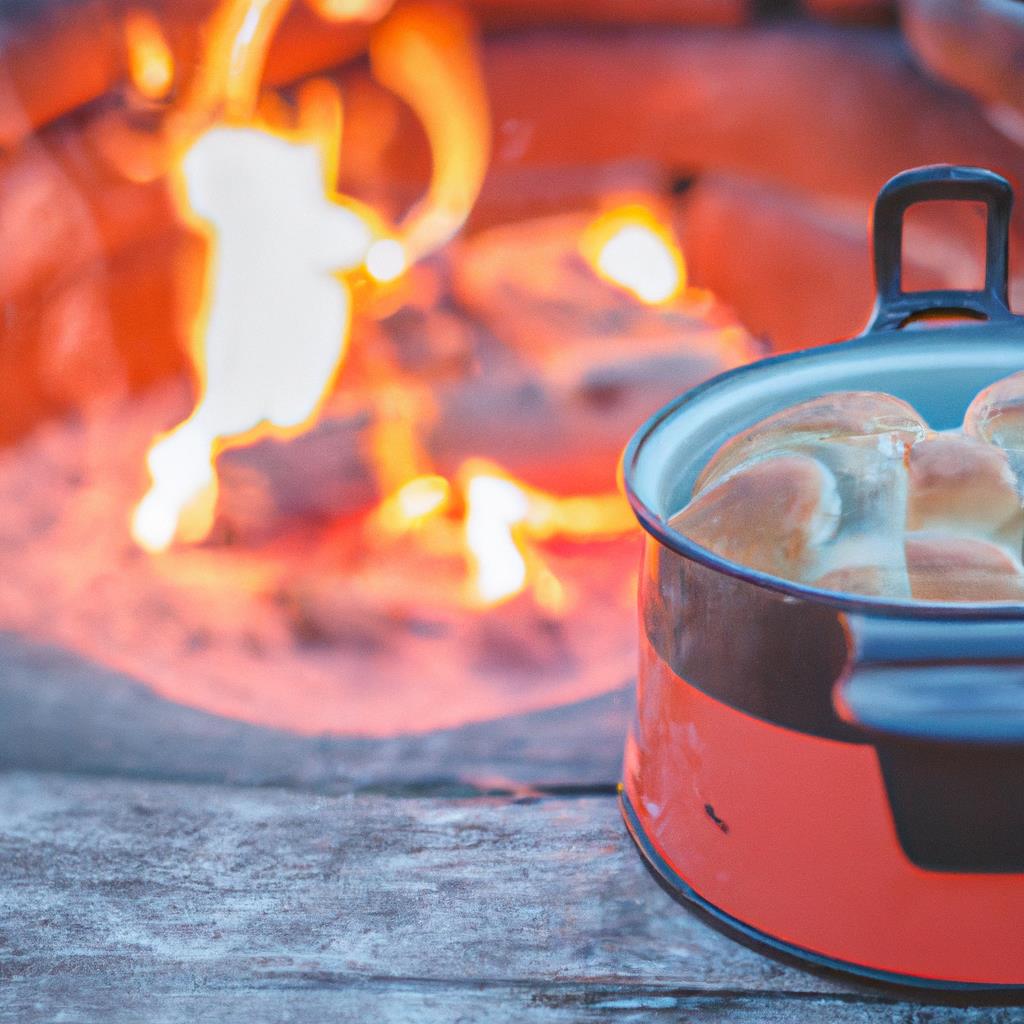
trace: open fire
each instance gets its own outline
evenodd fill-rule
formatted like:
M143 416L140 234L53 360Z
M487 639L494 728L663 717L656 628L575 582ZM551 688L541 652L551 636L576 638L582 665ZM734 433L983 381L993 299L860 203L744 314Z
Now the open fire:
M177 278L193 397L187 406L177 385L99 403L77 421L51 423L1 456L8 500L16 493L24 515L8 528L1 556L0 625L65 645L130 674L166 697L216 713L306 732L382 733L430 728L573 700L619 686L632 673L635 546L630 514L614 483L617 457L627 428L679 386L746 359L754 351L744 332L702 291L687 288L683 256L658 195L610 189L595 208L553 218L531 217L457 241L487 174L494 135L476 24L466 10L443 1L318 0L312 6L324 33L363 26L372 79L411 110L429 147L431 169L418 201L358 200L336 184L360 144L347 130L347 97L334 78L313 74L283 89L266 84L268 59L290 6L288 0L225 0L209 15L195 71L176 63L168 30L152 10L133 10L123 19L130 90L123 109L97 112L89 137L108 171L125 182L166 188L177 224L201 244ZM518 290L512 319L499 311Z
M433 147L434 174L426 197L393 237L382 233L380 219L334 193L342 128L342 99L327 82L309 82L299 95L295 126L286 128L258 116L260 79L273 31L291 0L235 0L219 10L203 66L203 86L175 116L189 131L213 117L220 118L193 139L174 138L167 143L174 164L169 169L182 219L206 238L208 265L203 297L191 331L190 348L199 399L191 415L153 446L147 459L153 483L134 513L132 532L137 542L150 551L165 550L177 536L188 543L204 539L212 529L218 494L215 461L225 449L269 437L288 438L311 427L343 361L350 327L351 288L343 275L358 268L380 281L395 280L410 260L424 257L448 239L466 219L482 180L489 143L486 105L469 27L460 13L431 4L407 7L391 18L374 44L374 65L381 79L418 109ZM152 34L136 34L130 44L135 85L147 96L162 67ZM321 13L358 19L368 12L328 5Z
M189 345L198 398L191 415L155 442L146 459L152 483L132 516L132 537L150 553L206 539L214 527L218 497L217 458L229 448L296 436L312 428L344 362L350 331L353 272L387 284L449 240L465 222L484 178L490 144L489 116L472 26L464 12L428 0L401 8L376 29L370 49L375 75L416 110L431 146L433 171L427 194L401 224L386 228L382 217L333 191L343 132L342 97L325 81L307 83L299 94L294 128L258 116L261 68L288 0L233 0L220 9L204 61L203 87L175 117L190 128L219 116L193 140L172 139L170 174L181 219L206 239L208 266ZM402 437L391 429L376 447L374 467L384 497L377 518L391 533L435 534L425 545L434 550L457 491L462 549L468 565L467 599L471 605L494 605L528 589L543 609L558 615L566 606L565 590L532 543L532 539L616 537L632 527L623 502L614 494L561 498L524 486L497 467L469 457L451 481L433 472L420 450L413 418ZM586 226L579 249L596 274L650 304L666 303L686 285L682 256L670 231L641 203L611 208ZM169 89L173 61L152 18L135 12L126 21L133 84L145 98L158 98ZM318 14L334 19L373 19L378 7L317 4Z
M939 100L863 42L752 27L704 34L663 26L632 37L627 55L596 31L496 33L494 26L526 18L512 3L433 0L194 0L195 25L170 5L154 0L113 14L122 64L103 81L67 85L68 99L26 96L23 117L0 115L0 138L11 150L0 207L0 235L50 205L72 241L57 247L32 241L0 258L11 295L45 294L45 317L12 304L11 347L39 321L48 324L39 375L75 415L31 417L31 374L24 374L24 415L0 456L0 496L12 513L0 529L0 627L58 644L127 673L165 697L217 714L305 732L389 733L429 729L581 699L617 687L633 675L636 537L614 476L622 442L636 424L673 394L764 349L700 282L723 280L735 247L751 322L803 305L750 298L777 286L782 232L759 253L746 246L751 201L773 210L780 184L819 191L784 222L814 236L799 266L813 267L824 246L848 255L848 218L890 172L846 120L810 109L799 90L777 126L733 71L760 68L781 44L808 81L822 62L849 61L852 76L923 106ZM789 129L799 121L827 153L864 152L820 181ZM706 166L760 177L754 186L708 172L684 195L685 171ZM916 152L886 151L894 169L930 158L919 135ZM999 166L1000 140L985 135L976 162ZM84 351L66 340L114 338Z

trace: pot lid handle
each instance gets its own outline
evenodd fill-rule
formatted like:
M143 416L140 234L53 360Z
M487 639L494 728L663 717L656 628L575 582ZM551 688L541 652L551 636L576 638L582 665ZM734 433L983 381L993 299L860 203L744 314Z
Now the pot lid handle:
M1008 302L1008 258L1010 215L1013 202L1012 188L1007 180L994 172L982 168L947 165L932 165L913 169L896 175L882 187L875 204L872 229L876 303L865 334L898 329L914 317L925 314L958 313L989 320L1005 320L1014 317ZM908 293L902 290L903 215L913 204L935 200L952 200L985 203L987 210L985 279L982 290L941 289Z

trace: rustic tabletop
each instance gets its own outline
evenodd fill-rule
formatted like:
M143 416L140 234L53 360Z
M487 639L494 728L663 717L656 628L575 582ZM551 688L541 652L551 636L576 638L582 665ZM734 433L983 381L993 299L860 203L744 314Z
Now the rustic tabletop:
M1024 1021L1024 1008L999 1002L935 1004L921 997L800 968L742 946L666 895L646 872L619 819L614 787L630 701L628 688L569 707L417 737L383 741L303 738L219 719L163 701L135 682L67 654L0 637L0 859L4 911L0 929L0 1019L14 1021L283 1021L622 1020L887 1022Z

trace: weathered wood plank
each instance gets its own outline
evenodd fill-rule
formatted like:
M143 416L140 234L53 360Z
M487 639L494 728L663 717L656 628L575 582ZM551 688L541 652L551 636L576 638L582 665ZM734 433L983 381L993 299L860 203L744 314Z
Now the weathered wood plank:
M684 1022L688 1024L1010 1024L1024 1019L1020 1008L940 1007L811 996L693 994L684 989L640 994L605 985L555 984L432 983L417 979L342 981L316 977L288 986L240 990L230 985L210 990L201 985L194 989L170 988L148 977L120 992L75 977L74 997L66 1002L44 1000L27 1003L10 1000L15 1016L1 1018L23 1024L63 1020L127 1024L165 1024L213 1022L220 1024L268 1024L366 1021L375 1024L423 1024L485 1021L491 1024L585 1024L612 1021L623 1024L657 1021ZM59 1013L66 1005L75 1008L70 1016Z
M370 1019L383 1021L451 1019L636 1020L659 1016L701 1021L968 1021L1021 1019L1019 1009L918 1009L888 993L786 966L725 938L664 894L642 868L609 797L517 801L482 798L452 801L320 796L290 792L10 773L0 777L0 883L5 896L0 935L0 1018L14 1020L182 1020Z
M424 734L381 740L343 736L305 737L212 715L163 700L139 682L64 651L0 633L0 767L192 781L283 786L331 791L388 790L446 793L493 789L611 787L618 779L623 741L632 701L631 687L565 707Z

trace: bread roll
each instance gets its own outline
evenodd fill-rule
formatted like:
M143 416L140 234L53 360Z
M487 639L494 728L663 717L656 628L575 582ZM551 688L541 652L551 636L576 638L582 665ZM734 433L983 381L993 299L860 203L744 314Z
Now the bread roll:
M964 420L964 432L971 437L1014 451L1024 452L1024 370L1002 379L979 392L967 409Z
M910 445L927 434L927 424L909 404L893 396L877 392L836 392L784 409L736 435L720 447L699 477L693 492L695 496L751 459L781 452L806 450L830 441L864 438L876 435L890 435L897 444Z
M1024 601L1024 565L1001 546L980 539L942 533L917 533L907 535L905 546L907 567L913 599L917 600L947 602L973 602Z
M1024 541L1024 510L1017 488L1016 478L1002 449L970 437L958 434L934 434L916 443L910 449L908 464L908 494L906 527L908 531L937 531L954 533L991 541L1003 545L1011 554L1020 555Z
M822 464L804 455L784 455L757 460L707 489L668 522L671 527L703 547L742 565L791 580L801 580L817 559L819 550L834 534L840 520L840 505L834 477Z

